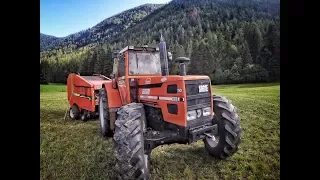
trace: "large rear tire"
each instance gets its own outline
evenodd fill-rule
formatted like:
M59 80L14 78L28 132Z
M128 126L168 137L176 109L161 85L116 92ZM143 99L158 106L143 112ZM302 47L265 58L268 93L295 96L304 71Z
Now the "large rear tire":
M99 92L99 114L100 128L100 132L101 136L106 137L111 137L113 136L113 132L110 129L109 111L108 105L108 101L107 94L105 88L101 88Z
M150 173L149 171L150 167L150 154L145 154L144 147L144 138L143 134L145 130L145 112L142 103L131 103L120 108L118 112L118 116L115 125L115 129L114 140L115 148L116 166L115 166L119 179L132 180L144 179L145 180L149 179Z
M230 101L223 97L213 95L213 107L214 113L213 124L218 124L218 133L210 138L209 136L204 139L205 147L209 154L214 157L221 159L224 159L234 154L238 149L241 140L240 139L241 128L240 125L240 119L236 111L236 107L233 106Z

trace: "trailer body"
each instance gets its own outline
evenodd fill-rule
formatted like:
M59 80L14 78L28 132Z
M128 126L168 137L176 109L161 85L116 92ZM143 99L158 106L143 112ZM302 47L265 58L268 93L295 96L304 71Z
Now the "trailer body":
M102 75L97 74L90 76L82 76L78 74L72 73L68 75L67 82L67 96L71 112L73 107L73 112L68 113L72 119L76 119L80 118L84 120L91 116L96 116L98 112L99 95L99 91L102 87L102 85L109 82L111 83L110 79Z

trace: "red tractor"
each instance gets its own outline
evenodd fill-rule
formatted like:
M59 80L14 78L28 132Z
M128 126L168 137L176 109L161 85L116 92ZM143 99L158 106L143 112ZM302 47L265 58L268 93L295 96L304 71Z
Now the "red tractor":
M186 75L185 64L190 59L183 57L174 60L180 63L180 75L169 75L168 64L168 59L171 59L167 52L165 43L161 35L159 46L158 48L128 46L122 50L114 53L114 63L113 72L109 81L103 82L99 94L99 109L100 131L102 136L107 137L113 137L116 160L116 170L119 174L119 179L148 179L150 175L150 155L152 150L160 145L175 143L188 144L195 142L199 140L203 140L206 149L211 156L222 159L232 155L237 151L240 143L240 134L241 130L239 117L234 106L224 97L213 95L210 77L203 75Z

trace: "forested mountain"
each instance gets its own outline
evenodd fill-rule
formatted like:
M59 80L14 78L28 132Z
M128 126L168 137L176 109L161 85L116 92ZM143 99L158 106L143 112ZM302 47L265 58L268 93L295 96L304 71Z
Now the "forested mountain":
M162 6L162 4L145 4L128 10L113 16L104 20L93 27L86 30L81 31L62 38L58 38L53 36L44 35L40 33L40 51L44 51L58 49L68 50L72 49L73 50L87 45L94 46L100 44L104 42L109 38L115 35L124 31L129 27L134 25L146 16L152 12L156 9Z
M188 74L205 74L210 76L214 84L226 83L259 82L280 80L280 1L273 0L174 0L169 3L162 6L146 16L135 25L133 25L118 33L109 36L101 43L95 46L86 46L76 50L62 49L43 52L40 53L40 58L42 62L42 71L46 79L51 82L65 82L66 77L69 72L92 73L102 73L109 75L112 67L111 50L120 49L128 45L142 45L157 46L160 34L164 35L168 50L172 52L174 57L186 56L191 58L191 62L187 67ZM174 63L170 62L170 74L178 74L178 65ZM99 37L106 38L105 34ZM191 64L192 68L188 68Z
M54 36L48 35L41 33L40 34L40 52L46 49L50 46L53 45L57 45L59 42L60 39L62 39Z

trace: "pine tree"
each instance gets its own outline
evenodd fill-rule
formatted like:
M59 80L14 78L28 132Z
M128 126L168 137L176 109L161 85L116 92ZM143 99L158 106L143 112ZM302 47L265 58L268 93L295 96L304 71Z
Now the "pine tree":
M245 40L242 47L241 58L242 56L242 68L243 68L247 65L252 63L253 62L252 59L248 45L246 41L247 40Z
M40 61L40 84L47 84L48 83L46 77L46 66L45 68L46 64L46 61L42 61L41 63Z
M102 74L104 69L104 64L106 60L106 55L104 50L101 46L99 47L95 50L97 54L97 59L95 63L94 70L95 73Z
M269 67L267 70L270 72L270 77L274 80L279 80L280 78L280 36L274 24L272 24L274 23L270 24L268 30L266 34L265 41L265 45L269 52L271 52L272 56L272 58L269 57L268 61Z
M231 71L230 80L235 83L237 83L241 82L242 78L240 74L240 68L235 64L234 64L231 69Z
M186 56L186 57L190 57L192 52L193 52L192 45L193 42L190 40L187 44L185 52Z
M264 46L261 50L261 51L260 55L258 59L259 59L258 63L264 68L268 70L270 72L272 68L272 62L273 56L269 49L268 50L267 46Z
M248 25L247 25L244 32L244 35L249 47L251 56L252 56L253 63L256 63L257 59L259 55L262 44L262 36L260 31L256 23L252 23Z
M174 45L172 55L173 53L173 60L169 63L170 65L170 74L174 75L178 75L179 73L179 63L174 61L175 59L179 57L183 57L185 56L185 52L183 46L178 43L178 40L177 42L176 40Z
M111 48L108 48L106 55L106 58L104 62L103 74L106 76L108 76L112 73L113 67L113 63L112 52Z
M195 49L198 49L194 51L191 56L192 57L190 67L190 74L200 74L207 75L211 77L213 77L214 70L213 63L213 58L209 50L209 45L207 44L203 41L201 41L198 48Z
M94 49L91 53L90 57L89 58L89 69L88 67L89 71L88 73L93 74L94 74L94 69L97 59L97 51Z
M199 66L199 61L201 61L200 58L201 60L200 54L198 50L198 47L196 42L193 42L193 46L192 48L193 50L191 54L191 60L188 70L188 74L196 74L198 73L200 69L199 67L200 65Z
M71 59L67 65L68 73L78 73L80 70L80 62L76 59Z
M81 57L82 61L81 68L80 67L81 74L90 74L91 70L90 69L90 59L92 55L90 54L93 53L89 51L87 52Z

